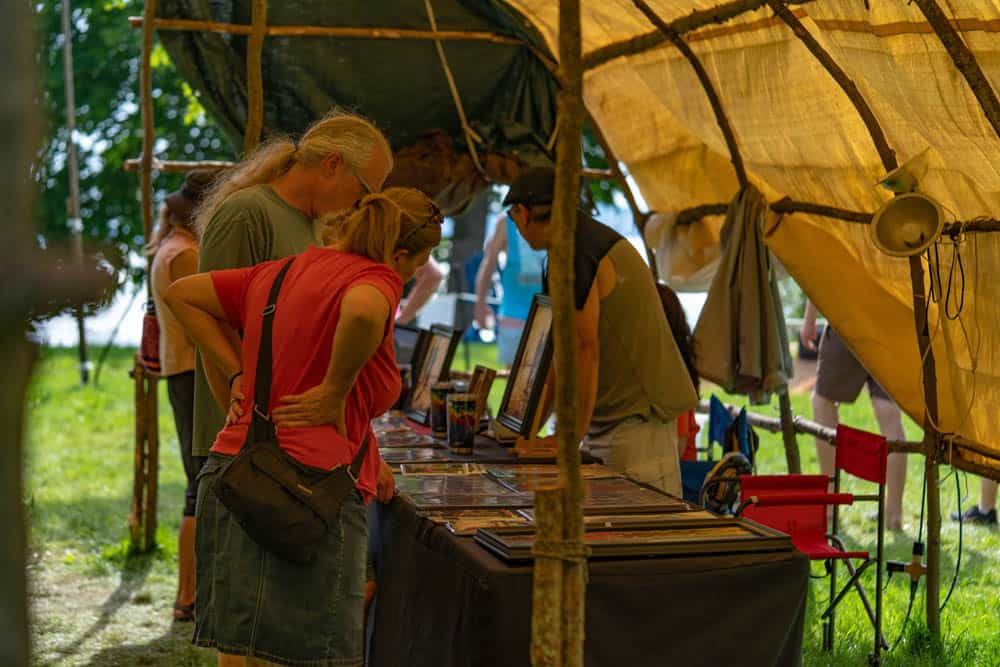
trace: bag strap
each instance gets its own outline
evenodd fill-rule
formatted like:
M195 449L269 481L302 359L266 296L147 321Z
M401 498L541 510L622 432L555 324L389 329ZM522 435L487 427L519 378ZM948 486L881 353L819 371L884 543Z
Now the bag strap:
M294 256L284 264L271 286L267 305L262 313L262 328L255 375L253 415L247 438L258 442L274 439L275 429L268 410L270 399L272 379L273 348L273 322L278 295L287 273L294 261Z
M352 462L349 469L351 477L355 484L357 483L358 477L369 446L369 435L366 431L362 444Z

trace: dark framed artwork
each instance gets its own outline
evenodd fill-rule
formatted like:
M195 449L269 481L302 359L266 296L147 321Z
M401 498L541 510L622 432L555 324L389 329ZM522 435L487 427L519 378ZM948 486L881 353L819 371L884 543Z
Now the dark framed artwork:
M548 296L539 294L534 297L520 341L501 404L497 414L497 420L500 424L525 438L535 436L531 432L552 358L552 346L551 333L552 315L551 302Z
M591 558L615 558L661 556L691 556L721 554L784 552L793 550L790 537L778 531L743 519L725 519L714 516L710 519L697 520L666 520L657 525L622 525L612 528L593 526L585 530L584 541L591 551ZM478 529L475 534L475 541L504 560L513 561L532 560L535 535L531 528L511 528L495 527L487 529Z
M393 337L396 360L397 365L408 365L412 368L419 358L422 348L426 343L428 332L420 328L406 325L394 325Z
M454 355L463 332L443 325L433 325L430 330L419 360L415 363L412 378L412 386L404 410L408 417L421 424L426 424L430 405L430 389L434 383L448 379Z

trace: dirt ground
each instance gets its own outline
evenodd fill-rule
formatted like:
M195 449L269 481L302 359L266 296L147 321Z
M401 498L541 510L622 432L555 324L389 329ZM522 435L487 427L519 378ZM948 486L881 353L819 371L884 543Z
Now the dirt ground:
M122 572L109 569L106 573L82 577L79 564L67 563L57 554L44 554L29 567L30 599L33 628L33 665L57 667L85 666L106 667L153 665L189 667L215 664L214 652L190 646L193 624L173 622L171 610L175 585L161 564L148 563Z

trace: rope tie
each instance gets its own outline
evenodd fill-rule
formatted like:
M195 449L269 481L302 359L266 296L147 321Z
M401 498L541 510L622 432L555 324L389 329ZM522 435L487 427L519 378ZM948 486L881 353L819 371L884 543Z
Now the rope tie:
M470 126L452 73L446 57L440 39L435 38L435 44L438 55L441 62L468 146L470 155L479 173L488 181L485 170L480 161L476 147L476 143L483 143L482 139ZM424 0L425 6L432 31L438 33L435 15L430 0Z
M591 548L581 542L561 541L552 541L542 540L534 543L531 554L536 558L545 558L567 562L586 565L588 558L591 554ZM589 573L585 566L585 581L589 581Z

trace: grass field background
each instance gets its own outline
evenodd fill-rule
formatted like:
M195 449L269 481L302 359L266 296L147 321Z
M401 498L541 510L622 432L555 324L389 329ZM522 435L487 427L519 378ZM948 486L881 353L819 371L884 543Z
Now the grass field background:
M30 576L34 655L36 665L215 665L214 653L189 646L191 626L170 623L175 589L176 537L183 501L184 480L165 385L161 386L159 423L161 440L158 551L145 557L128 554L127 525L132 480L133 418L132 383L127 374L134 350L116 349L109 356L99 386L79 387L74 350L43 350L28 397L25 501L30 531ZM884 660L885 665L1000 665L1000 534L995 530L967 526L964 532L961 575L943 616L943 643L934 646L926 639L922 583L908 626L902 628L910 586L899 576L886 586L885 630L890 642L902 641ZM820 628L817 611L827 597L825 581L811 582L810 605L805 627L805 665L864 665L871 645L870 626L853 594L838 615L837 649L832 655L820 651ZM923 458L911 455L905 503L905 531L888 535L887 558L907 561L918 530ZM845 533L851 546L875 550L875 531L865 506L845 510ZM958 526L946 519L942 536L942 591L948 593L958 551ZM780 436L761 432L760 473L786 472ZM864 396L855 405L842 408L842 422L869 430L877 430L868 399ZM956 508L956 478L942 467L941 505L949 513ZM469 349L469 361L496 367L495 348L477 344ZM810 437L799 440L805 471L816 471L815 454ZM978 479L957 477L967 505L978 496ZM795 413L810 416L809 395L804 393L791 397ZM849 482L846 490L863 493L871 490L864 484ZM907 437L918 440L921 431L907 420ZM774 406L756 406L754 411L777 416L776 400ZM490 396L494 407L499 401L503 387L499 382ZM463 349L456 355L455 368L465 368L466 356ZM722 396L727 402L743 403L742 398ZM813 574L822 574L822 567L814 564ZM871 590L874 575L864 582Z

